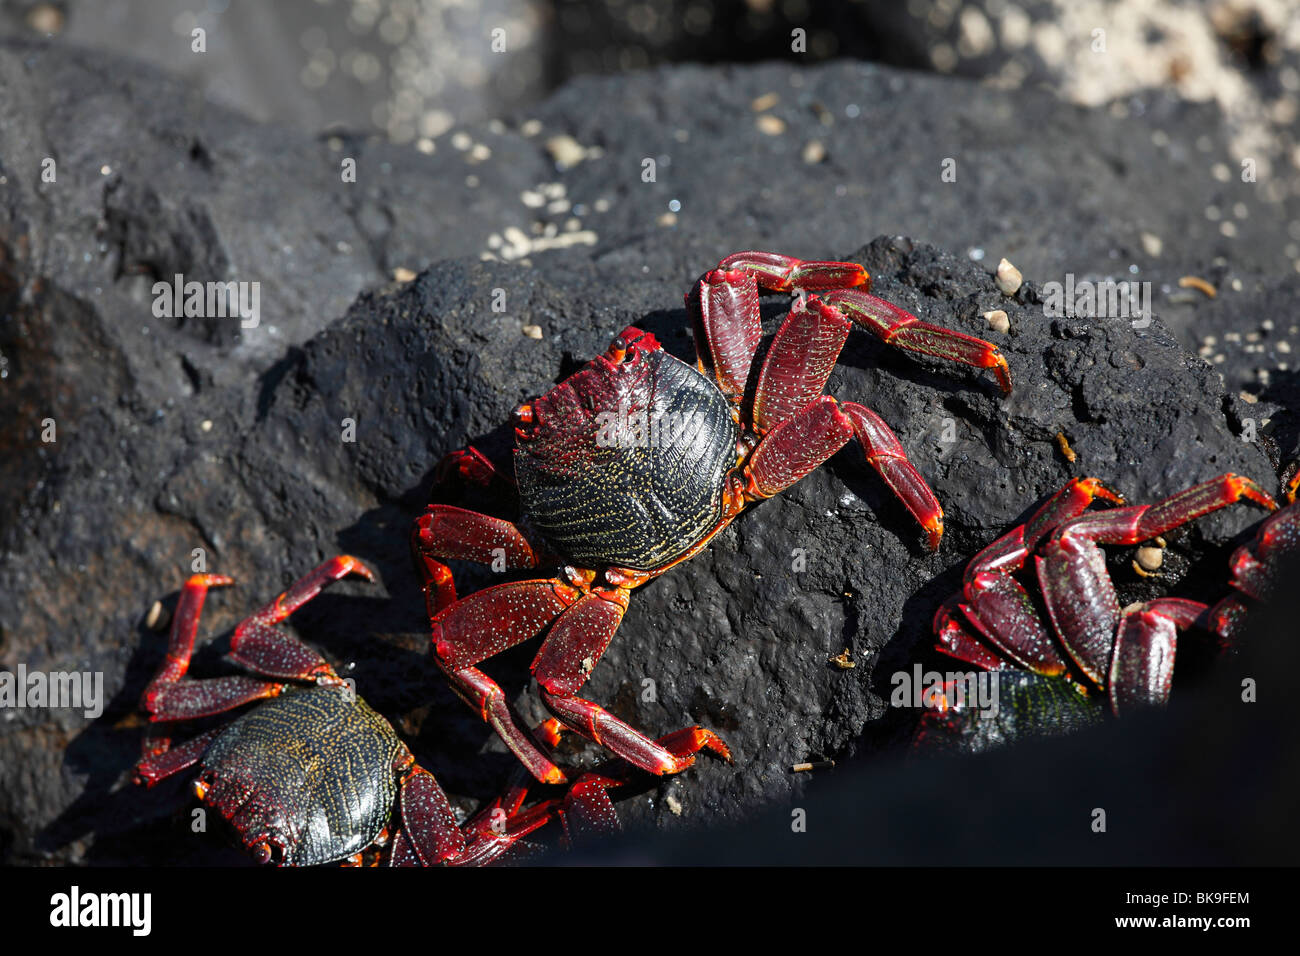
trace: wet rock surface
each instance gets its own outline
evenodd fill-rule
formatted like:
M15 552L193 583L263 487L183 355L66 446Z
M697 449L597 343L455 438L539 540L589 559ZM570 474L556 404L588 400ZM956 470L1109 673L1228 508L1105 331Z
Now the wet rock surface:
M1162 263L1212 257L1219 247L1166 192L1146 139L1095 113L870 67L683 69L572 85L538 109L544 133L474 131L492 157L472 164L452 146L430 157L365 142L317 142L269 131L208 107L195 113L181 90L131 66L85 67L37 47L0 47L5 177L0 227L5 476L0 601L0 669L103 672L107 706L95 720L66 709L0 712L0 852L9 860L131 864L239 860L210 835L190 834L181 783L145 794L124 783L140 742L134 702L161 658L166 638L142 623L155 598L170 606L200 547L208 570L234 576L238 586L208 597L193 673L215 674L231 626L325 557L346 550L377 570L381 584L341 583L294 617L295 629L356 678L360 694L391 719L462 807L496 794L514 763L425 660L427 628L406 545L440 457L467 442L504 456L510 408L573 372L629 323L650 330L678 358L693 354L681 294L724 253L748 247L861 261L875 277L875 292L929 321L993 340L1009 359L1016 391L1003 399L988 374L898 352L855 332L828 390L871 406L892 426L945 508L947 533L937 556L852 445L785 495L753 508L698 557L636 593L624 625L585 689L589 697L653 734L698 722L722 732L738 758L734 767L711 759L622 803L625 821L668 829L738 820L803 792L813 778L789 773L796 761L890 753L907 741L916 713L886 708L891 675L931 656L928 623L968 557L1075 474L1099 475L1137 502L1152 500L1231 469L1272 485L1277 473L1263 445L1240 440L1240 414L1212 366L1184 349L1157 314L1144 328L1125 318L1052 318L1044 315L1042 283L1128 261L1144 225L1166 236ZM258 278L266 289L260 328L152 318L149 287L175 268L202 278ZM1160 588L1192 594L1222 586L1227 544L1259 516L1241 505L1175 535ZM505 234L550 217L560 230L581 204L595 244L543 251ZM545 716L527 686L533 642L486 664L528 719ZM988 159L958 184L937 185L945 135ZM1253 232L1229 249L1250 270L1270 272L1269 216L1253 216ZM541 141L559 130L604 151L560 172ZM751 100L779 87L784 137L758 131ZM1029 280L1008 298L990 275L1003 247ZM559 180L570 209L539 212L521 193ZM340 157L355 151L370 170L350 192L337 182ZM1113 563L1126 596L1156 587L1136 580L1121 554ZM499 580L487 570L457 568L462 593ZM41 157L58 147L59 185L38 186ZM381 287L392 268L428 266L412 283ZM443 499L502 513L501 502L469 492ZM656 183L641 181L641 159L668 153ZM1178 106L1169 123L1205 126L1209 115ZM815 134L829 158L809 165L801 151ZM1010 332L992 332L983 312L1006 310ZM773 331L786 304L765 299L765 329ZM670 198L682 203L674 228L660 222ZM41 443L42 419L56 420L57 442ZM1022 146L1025 125L1040 130L1039 149ZM485 250L522 261L474 261ZM847 648L852 670L829 662ZM1062 458L1059 432L1079 457Z

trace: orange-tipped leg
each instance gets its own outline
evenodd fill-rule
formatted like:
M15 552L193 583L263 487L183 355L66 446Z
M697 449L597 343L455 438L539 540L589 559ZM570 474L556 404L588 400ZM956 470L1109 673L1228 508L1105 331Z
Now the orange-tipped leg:
M987 341L946 328L922 322L915 316L885 300L856 289L827 292L821 298L885 342L903 349L937 357L979 368L991 368L1003 393L1008 395L1012 389L1011 375L1006 361L997 347Z

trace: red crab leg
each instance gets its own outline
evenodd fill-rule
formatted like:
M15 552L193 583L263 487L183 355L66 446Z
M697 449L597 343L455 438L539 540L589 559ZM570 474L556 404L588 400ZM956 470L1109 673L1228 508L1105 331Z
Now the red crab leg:
M730 760L729 750L719 737L711 731L697 727L689 728L671 740L680 745L676 752L656 742L595 704L575 696L610 643L626 609L628 596L624 589L612 591L596 591L585 596L556 620L532 665L544 703L565 727L606 748L619 757L648 772L658 774L676 773L692 765L699 750L708 748Z
M1124 611L1117 631L1107 684L1112 711L1118 716L1143 706L1162 706L1167 702L1172 682L1177 643L1177 631L1197 623L1207 609L1203 603L1177 598L1161 598Z
M804 261L780 254L755 251L745 251L730 255L719 263L718 270L725 272L740 270L752 277L761 288L771 291L784 292L800 289L841 289L864 285L870 289L870 277L864 268L856 263L833 261Z
M581 776L570 788L561 802L557 812L562 824L570 847L618 834L621 829L614 806L608 791L628 783L630 767L625 762L611 763ZM655 742L674 755L684 758L699 751L698 728L687 728L661 737Z
M755 431L761 435L790 418L817 399L823 392L852 326L840 313L814 298L794 305L774 336L757 382L751 418Z
M226 658L261 676L285 680L308 680L314 678L336 678L334 671L320 654L291 635L255 621L244 621L237 627L231 642L231 650Z
M254 677L238 675L201 680L188 680L164 686L152 692L143 707L150 715L150 719L156 722L188 720L222 713L255 700L273 697L281 693L286 685L273 683Z
M840 403L830 396L822 396L770 431L759 443L746 465L746 495L752 499L771 497L798 481L832 456L852 437L857 437L869 463L926 531L931 549L937 549L942 533L942 510L923 478L907 458L895 435L873 411L855 403Z
M1004 395L1011 392L1012 384L1008 365L997 347L986 341L953 330L923 322L913 315L885 300L856 289L828 292L820 298L827 304L837 308L854 321L886 343L905 349L980 368L992 368Z
M937 551L943 531L943 512L931 489L908 458L900 442L885 422L870 409L856 403L846 402L839 406L852 422L854 433L866 456L867 461L880 475L896 496L927 532L929 548Z
M150 710L149 702L157 691L182 679L188 670L202 608L209 587L222 587L234 584L232 579L223 575L197 574L190 577L183 586L173 618L166 655L156 674L142 693L140 700L141 710ZM141 761L166 753L170 747L170 738L158 728L150 727L142 743Z
M834 262L806 262L777 254L750 251L738 253L728 257L700 279L686 297L686 304L695 330L698 368L704 373L713 375L722 390L735 405L741 403L754 355L762 335L758 287L773 291L789 291L796 288L845 288L870 282L865 270L857 264Z
M399 836L408 842L418 862L424 865L435 865L453 860L464 855L466 844L465 837L457 825L456 819L446 795L432 774L418 766L413 766L400 785L399 804L402 826ZM397 853L396 846L392 858L394 865L402 865L404 854Z
M447 675L454 691L489 724L534 776L543 783L561 783L566 779L562 771L549 760L519 727L498 684L473 665L538 634L567 607L577 601L582 592L557 579L536 579L494 586L478 592L434 614L431 620L431 647L436 663Z
M557 810L569 847L581 846L619 833L621 829L613 803L608 793L609 789L621 785L624 781L592 772L582 775L572 786L566 794Z
M336 678L333 669L316 651L294 637L274 627L316 596L326 587L352 573L374 582L374 574L357 559L348 555L338 555L324 562L295 582L288 589L255 613L242 620L235 628L228 659L260 675L285 680L306 680L314 678Z
M690 735L690 746L685 754L674 754L625 722L610 714L598 705L578 697L554 694L543 687L541 693L543 701L560 722L581 736L604 747L619 757L649 773L660 775L675 774L693 765L697 752L708 749L731 762L730 751L720 737L712 731L701 727L686 728Z
M1196 485L1153 505L1121 507L1077 517L1060 526L1035 562L1045 605L1066 650L1089 678L1103 687L1112 660L1115 630L1121 616L1118 600L1098 544L1136 544L1245 498L1271 509L1277 508L1272 498L1250 479L1229 473Z
M497 585L478 591L435 615L431 620L431 641L437 657L451 670L458 670L478 663L538 634L553 620L581 597L582 592L556 578L528 580Z
M1148 611L1157 613L1173 621L1178 628L1184 630L1189 628L1201 621L1207 609L1207 604L1187 599L1175 598L1157 598L1145 603L1141 607Z
M760 442L746 464L746 495L753 499L767 498L778 494L804 477L837 452L854 434L853 421L840 410L838 402L830 396L822 396L768 433Z
M564 695L576 694L606 650L623 617L629 602L628 590L617 589L610 591L597 591L584 595L559 618L542 644L531 666L531 670L543 687L553 693Z
M556 817L561 800L547 800L536 803L526 809L519 809L527 791L512 789L503 797L499 797L474 816L466 825L467 847L463 857L450 862L455 866L483 866L498 861L513 849L536 850L536 845L521 842L524 837L547 824Z
M1257 600L1265 600L1279 584L1277 578L1286 555L1300 549L1300 506L1291 503L1264 521L1251 542L1236 549L1230 560L1232 586L1239 592ZM1248 607L1238 594L1219 601L1205 616L1204 626L1221 637L1220 650L1229 650L1242 631L1248 614ZM1295 487L1286 487L1286 499L1293 501ZM1292 484L1300 478L1299 471Z
M563 771L541 752L531 738L520 729L519 722L511 710L500 686L479 668L467 667L456 670L446 667L435 655L434 660L446 675L452 690L494 730L509 749L539 782L550 784L561 784L568 780Z
M1236 641L1243 632L1249 613L1248 605L1239 597L1234 595L1223 599L1206 612L1202 622L1204 628L1219 636L1219 652L1232 650Z
M937 612L933 624L937 640L936 649L963 662L991 671L1009 667L1007 660L987 648L968 632L955 613L960 607L959 599L953 598L943 604Z
M512 491L517 487L512 476L498 468L481 452L471 446L448 453L436 467L434 481L435 486L448 481L454 476L458 476L461 480L484 487L489 487L496 481Z
M1113 654L1108 675L1107 687L1113 712L1119 716L1146 705L1162 705L1167 702L1172 681L1176 652L1177 626L1170 617L1149 608L1144 608L1123 615L1115 634Z
M753 425L760 435L792 419L819 399L852 325L840 311L813 296L806 303L796 304L776 334L758 379L752 414ZM852 422L853 430L870 463L928 532L930 548L937 549L942 533L942 510L927 484L907 458L900 442L880 417L863 406L846 402L841 408Z
M503 571L537 567L541 547L535 547L515 524L503 519L448 505L431 504L417 521L413 543L422 555L444 560L461 560L490 565L499 559L504 561Z
M1041 539L1062 523L1083 513L1096 497L1121 505L1125 499L1093 477L1072 479L1042 505L1026 523L1011 530L980 551L968 564L964 579L968 585L980 571L1012 572L1021 568L1027 555L1036 548Z
M431 618L456 602L457 594L451 570L440 559L456 559L491 565L500 557L504 562L503 570L537 567L543 553L541 545L534 545L516 525L506 520L451 506L430 504L425 514L418 519L411 538L412 557L424 588L427 611Z
M1230 560L1233 586L1243 593L1258 600L1265 600L1275 589L1285 555L1300 549L1300 507L1292 504L1265 520L1251 542L1237 549Z
M163 780L195 764L203 755L208 747L220 732L222 728L217 728L162 752L148 756L140 761L135 768L135 780L150 787Z
M1055 676L1065 673L1067 666L1023 586L1011 575L997 572L980 572L965 589L968 601L959 605L966 618L988 643L1022 668L1047 676Z
M241 629L253 623L272 626L285 620L295 611L318 595L324 587L353 573L370 581L374 580L373 573L357 559L348 555L339 555L325 561L291 585L288 589L262 608L245 618L236 630L236 638Z
M190 577L183 586L173 619L166 656L157 673L143 693L141 699L141 709L148 709L149 696L158 688L179 681L187 672L200 617L207 591L211 587L220 587L232 585L234 580L224 575L206 574L197 574Z
M274 626L321 592L323 587L353 572L373 581L373 575L356 559L343 554L322 563L257 612L240 622L232 638L229 659L267 677L284 679L333 678L337 676L320 655L290 635L274 630ZM186 671L198 620L177 615L177 626L183 627L179 639L173 629L173 646L163 670L142 696L141 706L155 722L183 720L220 713L257 699L277 696L285 686L253 677L233 676L193 681L170 678ZM146 743L156 751L156 741Z
M980 663L970 655L981 656L960 640L962 635L970 639L950 610L955 605L988 643L1017 666L1048 676L1063 674L1068 667L1024 588L1011 574L1022 567L1026 557L1054 527L1082 513L1096 497L1120 503L1124 499L1092 477L1072 480L1045 502L1028 521L994 541L971 560L964 573L963 604L955 598L938 611L934 626L940 641L939 649L972 663Z
M713 270L705 274L686 297L686 307L693 323L698 370L713 377L724 394L736 407L741 403L752 360L762 335L758 290L752 278L742 271Z
M1252 480L1232 473L1225 474L1198 484L1151 505L1122 507L1080 516L1060 526L1055 534L1057 538L1073 535L1104 544L1137 544L1245 498L1270 510L1277 510L1277 505L1271 496Z
M547 799L521 811L527 791L523 786L513 785L501 796L486 806L461 828L457 828L449 803L431 774L416 766L403 785L401 793L402 828L398 830L390 860L390 866L416 866L443 863L454 866L484 866L497 861L518 845L525 836L548 823L555 815L560 801Z

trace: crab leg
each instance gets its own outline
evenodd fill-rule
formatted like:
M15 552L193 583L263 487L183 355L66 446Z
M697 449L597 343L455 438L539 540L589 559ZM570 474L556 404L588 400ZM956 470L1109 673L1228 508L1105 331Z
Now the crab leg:
M493 729L510 750L539 782L550 784L564 783L567 779L563 771L541 752L528 734L520 729L519 722L513 713L500 686L488 675L476 667L450 669L434 654L434 660L447 677L453 691Z
M536 579L491 586L435 613L431 619L431 646L435 662L447 675L455 692L488 723L533 775L542 783L562 783L566 778L560 769L546 757L519 727L498 684L474 665L536 635L579 598L582 592L557 579Z
M959 607L967 619L987 642L1021 667L1046 676L1056 676L1064 673L1068 667L1023 586L1011 575L998 572L981 572L966 587L965 592L969 603L961 603Z
M1251 480L1228 472L1149 506L1127 506L1077 517L1060 526L1035 562L1047 610L1065 648L1086 675L1100 686L1104 686L1114 651L1114 637L1121 614L1116 594L1098 544L1135 544L1245 498L1271 509L1277 508L1272 498Z
M505 560L504 571L537 567L540 548L535 546L515 524L503 519L448 505L431 504L416 523L415 542L422 553L444 560L452 559L490 565L499 560Z
M908 459L896 436L874 412L856 403L839 403L831 396L821 396L771 430L760 442L746 465L746 495L754 499L771 497L804 477L832 456L852 437L857 437L868 462L881 476L894 493L927 532L930 548L937 549L942 533L942 509L922 477Z
M220 732L220 728L206 732L184 743L142 759L136 766L135 775L137 782L143 783L150 787L167 778L193 765L201 758L208 747Z
M1205 604L1185 599L1161 598L1124 611L1116 633L1107 686L1112 710L1117 717L1144 706L1162 706L1168 701L1173 675L1177 646L1177 630L1189 628L1198 621L1207 609Z
M903 349L946 359L979 368L992 368L1004 395L1011 393L1012 384L1008 365L997 347L986 341L953 330L923 322L913 315L885 300L860 290L847 289L827 293L821 297L824 302L839 309L855 322L885 342Z
M461 480L484 487L489 487L495 482L512 491L517 490L512 476L496 467L486 455L471 446L448 453L436 466L434 482L435 486L450 480L453 475L459 476Z
M845 317L816 298L803 302L796 302L774 336L757 382L751 418L755 431L761 435L790 418L820 397L853 325Z
M231 650L226 658L261 676L284 680L309 680L315 678L336 678L334 671L318 652L289 634L256 621L245 621L238 626L231 641Z
M943 530L942 509L927 483L907 457L904 449L894 433L880 417L864 406L846 401L839 406L852 422L855 435L865 454L867 460L928 534L928 543L931 550L938 550Z
M1046 676L1062 675L1068 667L1024 588L1011 574L1022 567L1027 556L1054 527L1081 514L1096 497L1118 503L1124 499L1094 478L1077 478L1070 481L1039 508L1026 523L1001 536L971 559L964 574L963 602L954 597L936 615L934 627L939 639L939 649L960 659L987 668L989 653L963 628L953 612L956 607L990 646L1021 667Z
M190 577L183 586L173 618L166 655L158 671L142 693L140 700L140 709L148 711L150 699L160 690L181 680L188 670L202 608L208 588L229 586L235 582L225 575L197 574ZM168 752L171 738L152 726L146 733L142 745L141 762Z
M349 555L338 555L327 560L293 583L288 589L262 608L245 618L236 629L235 640L239 638L240 632L254 624L272 626L285 620L296 610L317 596L324 587L354 572L369 581L374 581L373 573L357 559Z
M562 801L553 799L539 802L523 810L519 810L526 792L516 788L502 798L493 801L466 824L467 846L462 858L451 861L453 866L484 866L498 861L517 846L527 850L539 849L534 844L520 843L523 837L544 826L557 816Z
M1075 536L1104 544L1136 544L1162 534L1176 527L1238 502L1244 498L1272 511L1278 506L1271 496L1252 480L1232 473L1226 473L1218 477L1198 484L1151 505L1122 507L1080 516L1062 525L1056 532L1056 538Z
M686 297L686 305L695 329L698 370L714 377L725 395L737 406L742 400L754 355L762 335L758 287L771 291L786 291L805 288L846 288L870 282L866 271L858 264L837 262L807 262L777 254L751 251L738 253L723 259L718 268L705 274Z
M1007 659L990 651L973 636L963 625L955 612L960 609L970 616L970 609L961 607L958 598L953 598L943 604L936 613L933 626L937 641L935 649L964 662L991 671L1009 667Z
M656 774L673 774L691 766L699 749L709 749L730 760L729 750L719 737L711 731L698 727L689 728L672 738L677 747L676 752L658 743L607 712L600 706L575 696L611 641L626 609L628 598L626 590L599 591L586 595L557 620L533 663L533 671L539 685L543 702L563 725L645 771Z
M417 765L413 765L401 782L399 793L399 808L402 826L395 838L391 865L435 865L451 861L464 855L466 844L465 836L459 828L447 797L432 774Z
M143 693L140 706L156 722L185 720L221 713L255 700L278 696L286 685L241 675L201 680L181 680L188 667L197 628L198 613L208 586L234 583L228 578L216 575L197 575L187 582L175 619L168 656L159 674ZM321 592L322 588L352 572L373 581L373 574L355 558L342 554L322 563L257 612L238 623L232 638L229 659L265 677L284 679L337 678L325 660L315 650L273 627ZM146 737L145 758L164 752L168 747L165 738Z
M785 292L801 289L839 289L865 285L870 289L870 277L864 268L856 263L833 261L805 261L775 253L755 251L743 251L728 256L719 263L718 270L726 272L741 271L747 274L762 288L770 291Z
M593 772L582 775L572 786L561 802L557 812L570 847L593 841L619 833L621 828L608 790L624 783L618 779Z
M440 559L464 560L493 566L499 559L505 563L501 571L537 567L543 550L540 545L534 545L513 522L453 506L432 504L418 520L411 537L412 558L423 583L428 613L432 617L457 601L457 594L451 570Z
M713 377L726 397L737 407L741 403L753 357L762 335L758 289L752 278L742 271L713 270L705 274L686 297L686 306L694 327L698 370Z
M1052 529L1083 513L1096 497L1121 505L1125 500L1120 494L1108 488L1099 479L1087 477L1072 479L1041 506L1027 522L1012 529L979 552L968 564L965 574L965 582L969 585L980 572L988 571L1013 572L1023 567L1025 558Z
M746 496L755 500L774 496L797 482L835 454L854 434L853 421L841 411L835 399L829 396L822 396L776 427L761 440L746 464Z
M567 791L556 812L562 824L570 847L618 834L622 829L608 791L629 783L631 766L623 761L611 761L581 776ZM698 728L687 728L659 737L656 743L677 757L686 758L700 750Z
M543 701L561 723L581 736L604 747L621 758L649 773L660 775L674 774L692 766L699 751L709 749L731 762L730 751L720 737L712 731L701 727L687 728L689 743L682 754L675 754L594 703L574 696L554 694L543 687L541 693Z
M1166 704L1172 681L1176 653L1177 625L1173 619L1150 608L1143 608L1123 615L1115 635L1113 654L1109 669L1107 686L1112 709L1117 717L1142 706Z
M173 619L166 656L158 672L142 694L141 705L145 710L151 694L164 685L173 684L183 678L188 669L202 609L208 588L230 586L234 580L224 575L208 574L197 574L190 577L183 586Z
M163 686L151 692L141 706L155 722L183 721L225 712L252 701L277 696L284 691L286 685L273 683L254 677L237 675L201 680L188 680Z
M431 618L431 640L436 656L448 668L454 671L474 665L540 633L548 624L579 599L582 592L557 578L528 580L497 585L478 591Z

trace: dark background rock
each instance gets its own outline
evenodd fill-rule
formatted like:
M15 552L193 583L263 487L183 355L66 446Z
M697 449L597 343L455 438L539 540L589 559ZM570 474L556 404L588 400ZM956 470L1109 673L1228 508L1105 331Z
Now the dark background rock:
M312 132L333 128L376 132L399 144L439 135L453 123L478 123L535 103L577 76L624 73L677 62L752 63L775 60L806 66L838 58L870 61L911 70L975 78L1007 90L1047 89L1063 101L1142 116L1142 104L1127 97L1144 88L1162 87L1184 102L1213 101L1222 110L1244 157L1263 153L1274 170L1292 169L1300 47L1286 3L1269 0L1214 0L1191 6L1175 0L860 0L818 4L805 0L664 0L652 4L618 0L493 0L470 5L449 0L388 0L327 4L263 4L253 0L135 0L127 5L85 0L8 0L0 6L0 33L53 37L60 43L140 59L190 81L212 99L255 118ZM192 50L191 30L206 30L206 52Z
M1139 331L1118 319L1048 320L1034 286L1073 274L1148 279L1174 293L1178 276L1224 263L1246 277L1287 274L1284 208L1213 174L1213 163L1232 161L1218 113L1151 93L1138 120L1062 105L1047 94L1016 94L859 64L666 69L611 79L580 79L511 125L488 123L447 131L431 154L355 134L319 140L251 123L145 68L35 44L0 44L0 286L4 472L0 572L0 667L103 671L112 702L98 722L62 711L0 713L0 852L13 861L128 863L239 859L210 837L190 838L179 786L144 795L123 783L139 744L133 706L165 643L141 623L155 597L174 596L197 546L240 586L209 599L202 634L215 636L325 556L346 549L378 569L383 587L343 584L296 617L297 630L355 673L361 692L413 738L416 751L465 807L494 793L513 764L424 661L427 630L406 555L406 537L439 456L471 439L502 452L509 408L576 369L627 323L643 323L679 356L690 354L680 296L699 273L736 248L770 248L810 258L844 256L874 234L904 233L935 244L883 239L856 253L876 277L876 291L929 320L995 339L979 314L1005 307L1016 394L1003 402L986 376L901 355L855 335L830 390L873 406L893 425L949 513L943 551L927 556L907 515L849 449L790 493L755 509L696 560L641 591L589 694L647 730L663 732L697 720L722 730L741 758L734 769L712 760L623 804L624 819L671 828L739 819L810 784L787 771L794 760L894 752L916 715L884 712L889 674L928 654L928 620L970 554L1074 473L1097 473L1140 501L1232 468L1271 481L1267 447L1239 441L1240 410L1211 367L1185 352L1161 321ZM259 330L152 319L148 304L155 275L177 267L204 279L260 279L265 290ZM1203 522L1176 542L1168 586L1203 593L1222 584L1226 541L1257 517L1244 507ZM541 716L525 690L532 644L491 665L531 717ZM1031 279L1013 301L998 294L988 273L1005 254ZM601 151L561 170L545 144L560 133ZM1201 203L1249 206L1234 237L1209 226ZM761 133L752 101L775 92L782 134ZM595 243L546 252L574 217ZM197 656L196 674L219 669L220 640ZM358 292L431 265L415 282L387 291ZM1061 429L1081 456L1072 470L1055 449ZM341 157L358 157L358 184L337 179ZM39 184L45 155L59 160L58 184ZM826 661L848 646L859 666L842 672ZM1141 231L1162 237L1162 255L1143 257ZM958 182L939 183L941 159L958 158ZM809 547L808 571L789 572L794 547ZM56 418L58 443L40 443L40 421ZM343 417L357 419L356 445L339 441ZM947 417L958 427L951 448L937 441ZM643 158L657 159L657 182L641 181ZM803 160L813 138L826 149L822 162ZM657 703L640 700L643 679L656 681ZM490 310L496 288L506 290L506 313ZM541 342L521 335L523 323L542 326ZM485 253L518 261L474 263Z

